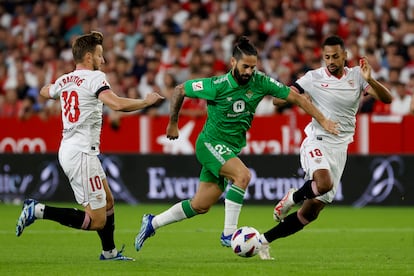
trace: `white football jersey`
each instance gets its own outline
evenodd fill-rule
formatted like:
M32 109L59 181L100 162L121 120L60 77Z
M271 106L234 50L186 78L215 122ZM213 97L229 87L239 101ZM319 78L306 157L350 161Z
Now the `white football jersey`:
M99 93L110 88L104 73L98 70L76 70L58 78L54 84L50 86L49 93L51 97L56 99L60 96L60 104L61 102L63 129L61 146L69 146L73 149L92 154L99 154L100 135L102 124L102 115L103 103L98 98Z
M306 136L316 137L321 140L336 144L348 144L352 142L356 124L356 115L358 110L361 94L365 92L369 87L369 85L362 76L360 71L360 67L358 66L352 68L344 67L344 74L340 79L334 76L324 67L314 70L309 71L302 77L296 81L296 87L310 95L313 104L329 119L340 123L340 135L334 135L329 133L313 118L305 129Z

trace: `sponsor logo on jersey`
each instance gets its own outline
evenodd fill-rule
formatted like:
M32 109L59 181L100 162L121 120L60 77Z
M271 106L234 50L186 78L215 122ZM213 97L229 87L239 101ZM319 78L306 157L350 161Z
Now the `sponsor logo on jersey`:
M282 84L273 78L271 77L269 78L270 82L271 82L278 86L278 87L282 87Z
M328 87L328 84L326 83L322 83L321 86L324 87Z
M202 81L199 81L192 83L192 87L193 91L202 91L203 89L203 85Z
M213 81L213 85L214 83L215 85L223 82L228 80L227 75L224 76Z
M348 82L351 87L354 87L354 80L349 80Z
M246 104L245 103L243 100L238 100L233 103L233 111L236 113L240 113L244 111L245 109ZM231 115L230 113L228 116Z

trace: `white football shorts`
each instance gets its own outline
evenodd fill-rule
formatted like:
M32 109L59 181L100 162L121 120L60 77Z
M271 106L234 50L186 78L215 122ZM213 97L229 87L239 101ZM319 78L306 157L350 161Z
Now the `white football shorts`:
M59 150L59 161L62 168L68 178L77 202L85 207L89 205L92 210L98 209L106 206L106 194L102 180L106 178L106 176L104 172L100 161L97 155L92 155L76 150L71 149L70 146L61 146Z
M333 186L332 190L325 194L315 198L325 203L331 203L333 200L339 185L345 166L347 158L347 146L342 145L338 146L334 144L330 144L320 138L306 137L302 143L300 150L300 155L301 165L305 173L304 179L309 180L313 178L313 173L319 169L327 169L330 171L333 182Z

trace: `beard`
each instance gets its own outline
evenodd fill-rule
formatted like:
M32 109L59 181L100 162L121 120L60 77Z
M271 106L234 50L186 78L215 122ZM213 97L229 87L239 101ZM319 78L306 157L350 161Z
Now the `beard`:
M243 85L247 84L250 80L252 76L253 75L245 74L240 74L240 72L237 68L234 68L233 73L234 77L236 81L239 85Z
M341 70L340 70L341 68L337 66L331 66L333 65L327 67L327 68L330 73L335 76L338 76L339 75Z

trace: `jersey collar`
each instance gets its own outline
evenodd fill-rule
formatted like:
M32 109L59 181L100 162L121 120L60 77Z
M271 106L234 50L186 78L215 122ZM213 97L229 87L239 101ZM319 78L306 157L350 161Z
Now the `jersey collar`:
M234 78L232 74L232 73L231 69L227 74L227 77L232 88L235 88L239 86L235 79Z

